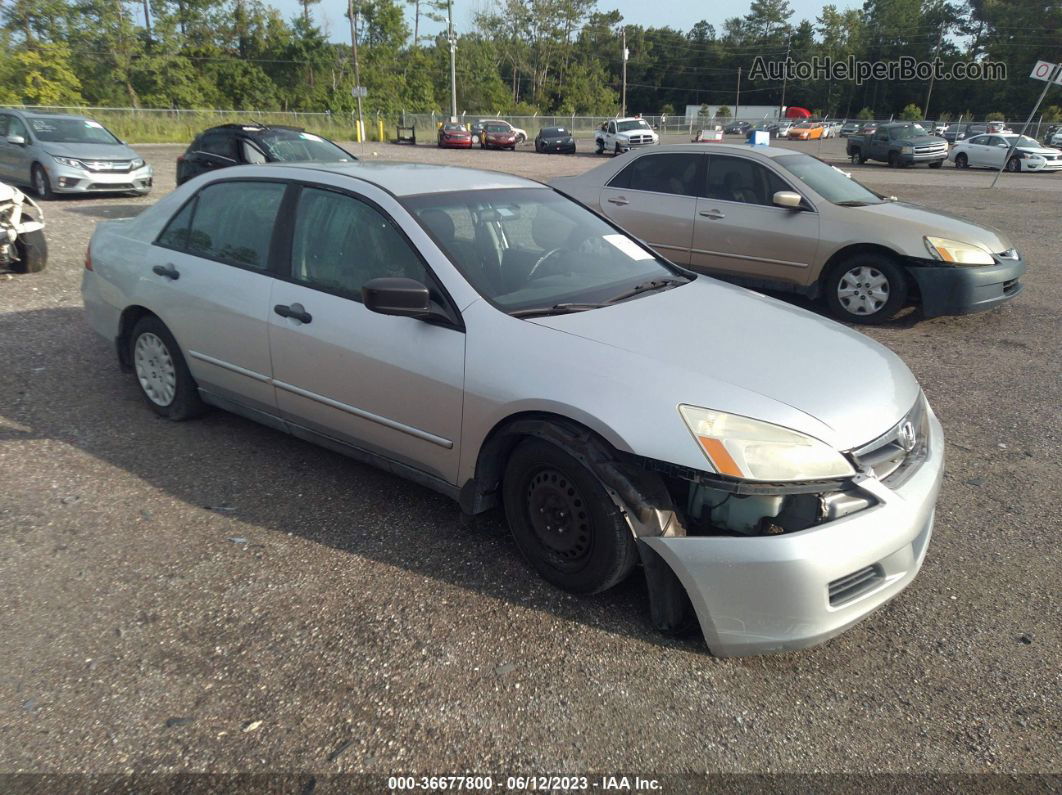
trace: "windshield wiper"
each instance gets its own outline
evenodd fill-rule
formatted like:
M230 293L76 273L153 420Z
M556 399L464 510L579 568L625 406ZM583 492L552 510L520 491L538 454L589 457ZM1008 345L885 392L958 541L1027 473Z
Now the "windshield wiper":
M609 299L608 303L615 303L648 292L686 284L689 280L682 280L668 278L653 280L637 285L627 291Z
M847 200L845 201L836 202L836 206L853 207L868 206L869 202L861 200Z
M561 303L548 307L534 307L517 310L509 312L510 316L515 317L527 317L563 314L585 311L604 307L609 305L604 303Z

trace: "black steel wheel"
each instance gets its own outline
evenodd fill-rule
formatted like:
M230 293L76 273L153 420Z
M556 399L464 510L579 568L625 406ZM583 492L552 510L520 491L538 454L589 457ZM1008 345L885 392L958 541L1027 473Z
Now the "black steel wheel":
M521 442L510 457L503 480L503 498L506 514L514 539L522 554L544 579L565 590L576 593L596 593L616 585L629 574L637 559L637 549L629 526L597 478L577 460L553 444L534 438Z

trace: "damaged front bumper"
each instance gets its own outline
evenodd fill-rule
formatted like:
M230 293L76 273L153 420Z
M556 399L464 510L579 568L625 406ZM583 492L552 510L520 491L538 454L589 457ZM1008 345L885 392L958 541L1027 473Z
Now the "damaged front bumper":
M957 267L926 260L911 259L907 269L917 283L924 316L928 317L968 314L988 310L1016 297L1022 290L1020 279L1027 267L1023 259L1001 260L993 265L981 266Z
M928 413L929 436L924 457L898 484L867 477L857 485L876 504L842 517L797 532L756 536L643 536L638 539L667 564L688 595L710 651L717 656L733 656L798 649L819 643L844 631L903 590L914 579L926 554L943 470L943 433L937 418Z

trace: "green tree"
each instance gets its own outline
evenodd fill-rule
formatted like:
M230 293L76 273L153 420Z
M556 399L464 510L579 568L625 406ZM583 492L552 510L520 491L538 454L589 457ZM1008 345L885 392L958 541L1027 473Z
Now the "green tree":
M900 117L903 120L918 121L924 118L922 109L913 103L910 103L905 106L901 112Z
M3 86L6 102L25 104L59 106L84 104L80 82L70 62L70 53L66 45L38 43L34 48L17 52L10 58L0 60L0 82Z
M874 113L872 109L868 107L863 107L858 113L856 118L860 120L874 120Z

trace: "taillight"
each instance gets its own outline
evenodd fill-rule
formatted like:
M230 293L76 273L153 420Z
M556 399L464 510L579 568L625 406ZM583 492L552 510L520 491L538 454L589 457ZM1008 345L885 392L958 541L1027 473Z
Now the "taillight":
M86 249L84 264L85 269L89 271L93 271L93 265L91 255L91 245L89 244Z

